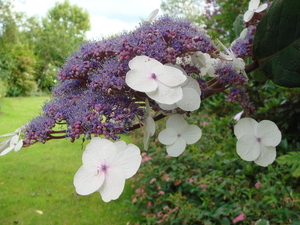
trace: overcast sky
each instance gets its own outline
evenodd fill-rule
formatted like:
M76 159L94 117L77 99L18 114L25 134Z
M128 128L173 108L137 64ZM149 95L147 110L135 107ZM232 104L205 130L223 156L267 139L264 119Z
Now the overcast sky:
M117 33L123 30L132 30L137 25L138 25L142 18L146 19L151 12L156 9L160 7L161 0L69 0L72 5L75 4L85 9L89 12L90 16L91 24L91 30L87 34L88 39L95 39L104 36ZM28 16L36 15L40 17L45 16L47 11L55 6L55 2L63 2L63 0L21 0L14 3L18 6L18 10L26 12ZM160 15L162 14L160 9Z

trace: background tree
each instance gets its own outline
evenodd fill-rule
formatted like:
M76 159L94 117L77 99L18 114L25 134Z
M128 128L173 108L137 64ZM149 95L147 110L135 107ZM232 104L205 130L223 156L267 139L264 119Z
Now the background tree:
M57 68L61 67L69 55L78 48L78 46L86 39L85 34L90 28L90 24L89 15L87 11L76 5L71 5L69 1L67 0L61 3L57 1L54 7L48 11L46 17L42 18L42 21L40 22L34 18L30 18L27 25L29 29L28 30L27 35L35 49L35 53L39 59L38 70L39 72L36 77L36 80L42 90L46 90L53 86L57 72Z
M90 29L89 15L87 11L83 9L76 5L71 5L69 1L67 0L62 3L56 1L55 7L49 10L45 18L42 18L42 31L41 36L37 45L38 50L46 61L50 62L56 66L60 67L64 62L66 58L69 54L77 49L79 44L84 41L85 37L85 33Z
M13 11L13 5L11 0L0 0L0 96L13 96L28 95L38 90L49 92L49 89L54 86L57 74L57 70L61 67L65 60L85 39L85 34L90 28L90 22L88 12L76 5L71 5L69 1L57 2L53 8L49 10L46 16L42 18L34 17L29 18L23 13Z
M161 7L164 11L171 15L176 16L184 17L196 22L201 22L199 18L204 12L204 0L162 0Z
M212 39L218 38L225 42L229 43L233 41L236 37L232 24L233 24L239 14L243 14L247 8L249 1L247 0L191 0L187 1L181 0L163 0L161 6L162 9L167 13L173 15L183 15L188 18L194 21L200 25L205 25L207 29L209 34L214 38Z
M20 27L22 26L24 19L24 14L22 13L13 12L13 6L11 1L0 1L1 13L2 11L0 18L1 22L0 33L0 63L1 95L4 95L4 93L9 96L27 95L31 92L35 90L37 86L34 80L34 70L36 63L35 57L32 50L28 45L24 37L20 31Z

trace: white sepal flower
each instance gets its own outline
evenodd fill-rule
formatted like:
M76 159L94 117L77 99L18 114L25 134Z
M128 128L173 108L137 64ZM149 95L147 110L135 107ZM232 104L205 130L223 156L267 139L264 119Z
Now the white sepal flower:
M153 118L151 116L150 107L148 99L147 98L145 102L146 104L146 119L143 124L144 135L143 139L144 149L145 150L147 151L149 146L150 137L152 137L154 135L155 131L155 122Z
M265 3L261 5L260 4L260 0L251 0L249 3L248 9L245 13L243 18L245 22L249 22L252 18L254 14L254 13L258 13L263 11L269 6L267 5L269 4Z
M185 82L187 78L182 72L182 71L176 68L164 65L158 61L154 59L150 58L146 56L137 56L129 62L130 71L127 72L125 80L128 86L133 89L137 91L144 92L152 99L160 103L169 104L173 104L178 101L181 100L183 95L181 85Z
M159 12L159 9L156 9L150 13L146 21L150 22L154 21L157 16Z
M23 141L20 137L22 131L22 127L20 127L14 132L9 133L2 135L0 135L0 137L11 136L0 143L0 156L2 156L8 153L13 150L16 152L20 150L21 149L23 145Z
M170 156L176 157L180 155L184 152L185 149L187 144L193 144L197 142L201 137L202 136L202 132L200 128L195 125L189 125L184 119L181 115L176 114L169 117L166 123L166 129L163 130L159 133L158 138L161 143L165 145L166 145L167 151Z
M236 147L238 155L243 159L247 161L253 161L257 164L265 167L272 163L276 157L276 146L280 143L281 139L281 133L277 126L274 122L268 120L264 120L259 123L251 118L242 118L234 127L234 132L238 140Z
M215 72L213 65L215 64L216 60L216 59L211 58L211 56L209 54L201 52L202 51L196 51L191 57L192 61L195 65L199 65L200 67L200 69L201 75L205 75L207 74L212 77L216 77Z
M245 71L245 61L241 58L236 58L235 54L234 53L230 48L230 50L223 45L220 40L218 40L219 44L223 47L227 54L227 55L221 52L220 51L220 56L224 59L231 63L233 65L237 72L241 73L245 76L244 77L248 78L248 77Z
M199 85L199 83L193 78L189 76L187 76L187 81L182 87L183 95L182 99L175 103L171 105L165 104L161 104L159 103L160 108L164 109L165 110L172 110L178 107L186 111L193 111L199 109L201 102L201 91Z
M83 195L88 195L97 191L101 194L103 201L108 202L117 199L121 194L124 188L125 180L133 176L137 171L141 163L141 157L139 148L132 144L126 145L125 141L119 141L114 143L108 140L95 137L91 141L86 147L82 157L83 164L74 176L74 185L78 194Z

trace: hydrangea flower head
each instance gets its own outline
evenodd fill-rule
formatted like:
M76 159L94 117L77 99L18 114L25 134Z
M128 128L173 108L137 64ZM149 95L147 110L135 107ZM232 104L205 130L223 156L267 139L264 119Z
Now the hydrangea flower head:
M265 167L272 163L276 157L276 146L280 143L281 139L281 133L277 126L274 122L268 120L264 120L259 123L251 118L242 118L234 127L234 132L238 140L236 147L238 155L243 159L247 161L253 161L257 164Z
M59 82L53 90L54 94L51 100L44 105L42 113L28 124L24 133L24 145L28 146L38 142L44 143L52 139L68 139L72 142L81 137L90 139L94 136L104 135L105 138L116 139L120 138L120 134L129 132L134 128L137 117L145 119L145 111L142 106L145 98L152 99L158 103L173 104L179 101L184 97L182 87L188 78L180 70L165 65L169 63L176 64L176 59L191 55L197 51L210 53L218 51L208 35L202 30L195 28L192 22L186 19L161 16L153 21L141 23L134 31L124 32L108 38L83 44L66 62L60 70L58 76ZM199 74L196 68L187 65L184 69L188 76ZM157 112L161 109L155 104L151 104L153 110ZM61 126L61 130L53 129L57 125Z
M189 125L184 119L181 115L176 114L169 117L166 123L166 129L162 130L159 134L158 138L161 143L165 145L167 149L167 153L171 156L176 157L180 155L184 152L185 149L187 144L193 144L197 142L201 137L202 136L202 132L200 128L195 125Z
M125 141L118 141L114 143L108 140L95 137L91 141L86 147L82 157L83 164L76 173L74 179L74 185L78 194L83 195L88 195L97 191L101 194L103 201L108 202L117 199L121 194L124 188L125 180L133 176L137 171L141 163L141 157L139 148L132 144L126 145Z
M258 13L263 11L269 6L267 5L269 4L265 3L261 5L260 4L260 0L251 0L249 3L248 9L245 13L243 18L245 22L249 22L252 18L254 14L254 13Z

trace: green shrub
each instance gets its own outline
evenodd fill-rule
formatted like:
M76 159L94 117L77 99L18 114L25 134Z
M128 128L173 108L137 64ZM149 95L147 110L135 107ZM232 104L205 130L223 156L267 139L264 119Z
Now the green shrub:
M6 95L7 89L7 88L4 82L0 80L0 98L4 97Z
M144 224L230 224L239 215L244 213L246 217L242 224L252 224L260 219L268 220L272 224L288 224L292 221L299 221L300 209L298 204L299 198L299 180L292 179L287 167L275 165L265 168L257 166L252 162L245 162L238 157L235 150L236 140L230 128L232 123L229 117L220 118L215 115L202 113L195 117L190 118L195 125L200 118L203 136L198 143L187 148L182 156L175 158L166 156L166 148L156 141L151 143L148 154L143 153L143 163L138 173L132 180L134 184L135 193L132 197L133 206L132 211L136 211L144 216ZM294 193L293 198L288 194Z

